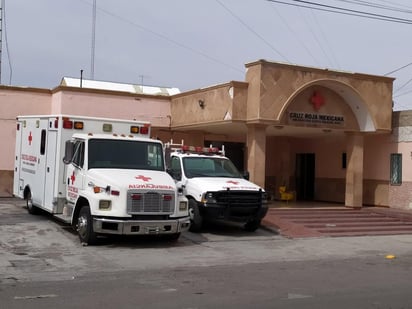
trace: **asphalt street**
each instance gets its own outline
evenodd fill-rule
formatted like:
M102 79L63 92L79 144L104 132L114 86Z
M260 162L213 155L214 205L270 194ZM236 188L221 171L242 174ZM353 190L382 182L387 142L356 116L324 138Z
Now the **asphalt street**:
M354 237L289 239L269 230L261 229L254 233L246 233L238 226L212 225L199 234L187 232L175 243L159 238L147 237L107 238L96 246L82 247L75 232L46 215L34 216L27 214L23 201L12 199L0 199L0 308L134 308L384 308L412 308L412 284L410 279L412 264L412 239L411 235Z

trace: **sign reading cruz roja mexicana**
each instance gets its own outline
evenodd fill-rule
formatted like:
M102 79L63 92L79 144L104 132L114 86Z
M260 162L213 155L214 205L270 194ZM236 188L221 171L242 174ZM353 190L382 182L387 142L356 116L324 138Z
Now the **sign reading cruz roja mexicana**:
M345 121L344 116L340 115L333 115L313 113L303 112L289 112L288 122L292 124L313 124L330 125L334 125L343 126Z

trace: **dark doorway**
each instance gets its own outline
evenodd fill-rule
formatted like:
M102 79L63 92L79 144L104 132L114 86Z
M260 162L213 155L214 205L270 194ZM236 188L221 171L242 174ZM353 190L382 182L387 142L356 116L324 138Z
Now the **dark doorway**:
M302 153L300 154L296 154L296 192L298 200L304 200L309 201L314 199L314 194L315 172L315 153Z
M245 171L244 162L244 151L245 145L244 143L230 142L205 141L204 146L208 148L211 144L214 147L219 147L217 148L222 149L223 144L224 146L225 152L225 156L229 158L234 164L239 171L243 173Z

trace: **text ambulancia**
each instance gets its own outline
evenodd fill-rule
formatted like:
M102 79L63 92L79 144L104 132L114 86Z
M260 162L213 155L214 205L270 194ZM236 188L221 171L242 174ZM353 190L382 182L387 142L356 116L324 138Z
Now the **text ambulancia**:
M33 214L42 209L71 225L78 231L82 244L95 244L98 234L164 234L173 239L177 239L182 231L188 229L190 222L188 215L188 206L187 199L177 191L173 179L166 173L165 168L162 142L150 138L150 124L145 122L63 115L46 116L18 116L17 121L15 168L13 195L26 199L28 211Z

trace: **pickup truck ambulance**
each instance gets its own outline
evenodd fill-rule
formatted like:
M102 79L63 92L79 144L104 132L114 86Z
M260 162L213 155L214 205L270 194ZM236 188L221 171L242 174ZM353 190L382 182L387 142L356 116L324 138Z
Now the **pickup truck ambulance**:
M77 116L59 115L46 115L42 116L17 116L14 181L13 190L14 195L26 200L28 212L34 214L41 209L70 224L78 231L80 240L84 245L95 244L99 234L156 234L165 235L171 239L178 239L181 232L188 229L190 224L187 199L178 191L172 178L166 173L162 142L150 138L150 124L146 122Z
M191 220L190 231L199 233L205 220L211 219L216 220L239 222L243 223L246 231L252 232L259 228L262 219L268 211L266 192L260 187L246 179L236 168L229 158L224 156L224 152L214 147L197 147L184 145L182 140L182 144L166 144L165 151L167 170L174 179L178 187L182 189L189 202L189 215Z

